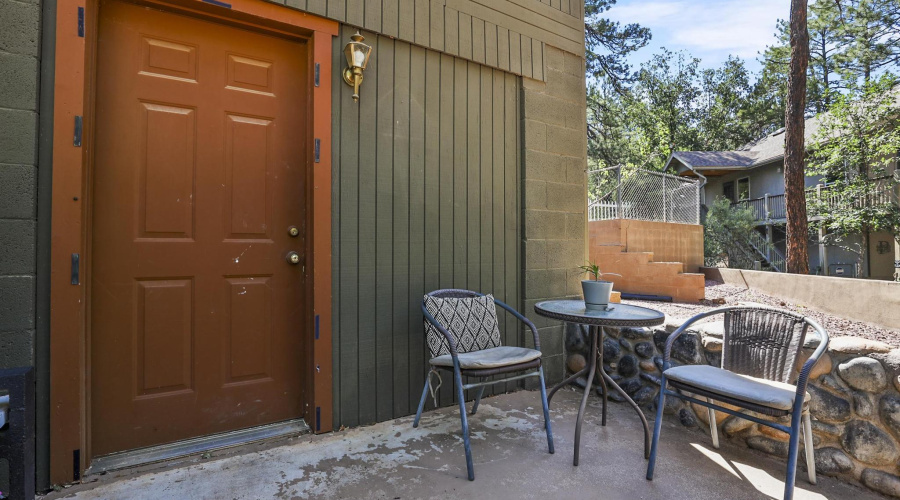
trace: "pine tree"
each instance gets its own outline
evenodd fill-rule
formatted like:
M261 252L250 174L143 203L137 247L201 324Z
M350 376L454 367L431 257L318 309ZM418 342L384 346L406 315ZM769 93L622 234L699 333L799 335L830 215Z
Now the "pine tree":
M649 28L643 27L636 23L622 25L603 16L616 2L616 0L585 0L585 9L586 76L604 80L619 93L624 93L631 80L630 68L625 58L631 53L647 45L652 36Z
M786 215L786 269L787 273L804 274L809 273L808 252L808 225L805 194L805 118L804 114L807 88L807 72L809 60L809 34L807 30L807 0L791 0L790 39L791 54L788 77L788 86L785 113L785 129L784 171Z
M840 8L838 28L843 49L836 57L837 67L846 81L864 85L869 83L881 71L897 65L900 61L900 3L895 0L835 0Z

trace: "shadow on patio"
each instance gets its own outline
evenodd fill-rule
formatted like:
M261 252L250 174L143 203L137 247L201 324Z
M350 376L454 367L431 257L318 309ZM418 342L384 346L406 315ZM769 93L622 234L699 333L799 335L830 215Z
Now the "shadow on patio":
M655 480L645 481L646 461L642 458L643 440L639 421L628 406L611 403L607 428L600 427L600 399L592 396L585 418L580 466L572 467L574 424L581 393L569 388L559 391L551 404L557 454L547 454L538 393L525 391L483 399L478 414L470 419L477 480L467 481L457 408L445 408L424 414L419 429L413 429L411 417L321 436L301 436L293 441L222 453L210 458L195 457L179 465L91 478L93 483L75 486L44 498L129 499L390 498L584 498L588 497L658 499L781 498L785 462L723 440L721 453L711 447L708 434L700 430L685 430L671 415L665 419ZM822 475L817 486L810 485L801 471L798 476L795 498L875 499L878 495Z

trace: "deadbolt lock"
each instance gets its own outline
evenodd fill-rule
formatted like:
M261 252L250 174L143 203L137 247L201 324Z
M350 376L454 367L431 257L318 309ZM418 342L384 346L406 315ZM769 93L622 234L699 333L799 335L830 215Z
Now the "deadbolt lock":
M295 226L290 226L288 229L288 234L292 237L297 237L300 233L298 228Z
M286 259L289 263L293 265L297 265L301 262L301 258L299 254L295 251L290 251L287 255Z

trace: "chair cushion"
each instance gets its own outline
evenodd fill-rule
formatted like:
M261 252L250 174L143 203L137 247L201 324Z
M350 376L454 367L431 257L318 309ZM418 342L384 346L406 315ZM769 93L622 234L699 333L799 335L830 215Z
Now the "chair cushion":
M511 346L502 346L471 352L458 354L460 369L483 369L496 368L529 362L541 357L541 352L533 349ZM430 363L435 366L453 367L452 357L449 353L431 359Z
M501 340L493 295L462 298L439 298L426 295L424 299L425 308L453 337L456 347L457 353L465 353L501 346ZM425 318L426 339L432 358L451 353L445 336Z
M796 393L796 386L785 383L763 379L737 374L717 367L706 365L689 365L670 368L664 372L665 378L715 394L720 394L737 400L780 410L791 410L793 405ZM806 392L804 402L809 402L810 395Z

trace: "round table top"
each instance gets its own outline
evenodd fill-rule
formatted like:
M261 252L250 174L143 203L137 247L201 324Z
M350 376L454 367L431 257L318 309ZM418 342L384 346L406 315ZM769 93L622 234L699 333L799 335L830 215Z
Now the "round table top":
M587 309L584 300L550 300L535 304L534 309L537 314L547 317L573 323L601 326L618 327L646 327L659 325L664 322L664 313L644 307L622 304L609 304L608 309Z

